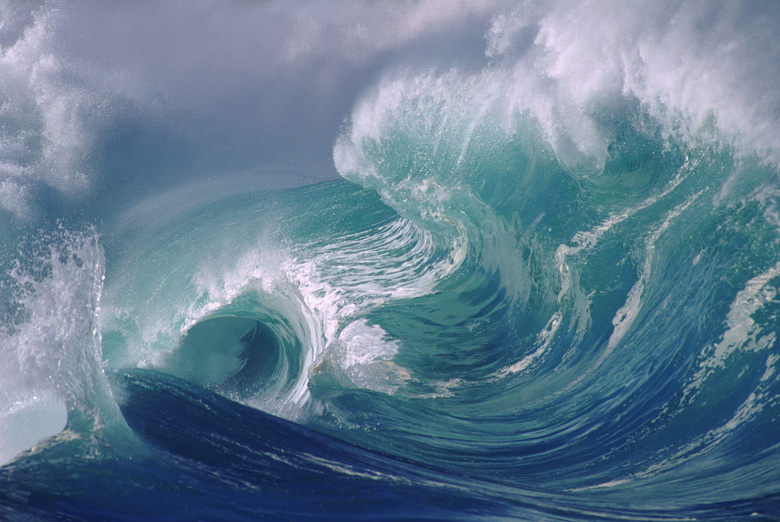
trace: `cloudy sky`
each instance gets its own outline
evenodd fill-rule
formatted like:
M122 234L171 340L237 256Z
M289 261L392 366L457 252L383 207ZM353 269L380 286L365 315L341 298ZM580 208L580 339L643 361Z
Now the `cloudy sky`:
M109 179L114 184L122 178L144 176L160 188L189 170L190 177L285 170L302 181L329 179L337 176L332 161L332 146L357 97L388 67L433 64L438 67L478 65L485 60L484 39L495 4L483 1L436 1L402 4L394 2L215 2L211 1L117 2L92 1L27 3L10 0L0 4L0 43L4 52L0 61L3 131L0 155L7 193L13 184L22 191L36 181L77 197Z

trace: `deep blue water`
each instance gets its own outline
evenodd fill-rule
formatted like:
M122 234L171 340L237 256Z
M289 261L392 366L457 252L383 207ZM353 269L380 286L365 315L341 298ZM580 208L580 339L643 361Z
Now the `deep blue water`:
M246 45L272 45L244 36L216 47L225 62L201 51L197 67L172 39L156 67L131 69L138 57L105 45L126 70L106 68L107 58L94 50L105 32L68 13L106 9L90 3L9 4L3 7L0 211L0 518L12 520L259 519L780 520L780 225L778 47L779 10L750 3L583 7L562 1L542 10L530 4L499 2L481 7L466 3L445 17L430 2L395 10L357 3L338 7L225 4L118 10L139 33L137 56L144 56L145 21L156 15L175 30L201 27L205 35L229 34L247 18L271 27L279 20L332 43L325 47L290 40L287 54L249 74L233 62ZM279 100L323 89L320 131L303 131L308 116L263 101L259 119L279 124L292 149L262 149L267 128L252 135L253 85L291 63L312 74L312 86L284 92L293 70L275 77ZM183 82L202 68L222 72L235 66L236 100L222 102L219 78L194 89ZM361 92L323 88L315 59L321 51L343 85L356 74ZM463 40L460 59L431 53L439 44ZM326 165L297 159L330 143ZM364 58L348 53L367 26ZM156 91L148 85L170 66L170 83ZM474 32L485 56L473 58ZM746 71L754 75L737 86L734 75ZM228 126L218 107L238 119Z

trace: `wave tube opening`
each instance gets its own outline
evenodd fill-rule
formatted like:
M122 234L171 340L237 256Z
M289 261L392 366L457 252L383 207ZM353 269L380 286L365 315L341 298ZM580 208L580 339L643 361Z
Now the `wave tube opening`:
M279 344L270 328L254 318L233 316L210 317L192 326L182 340L177 350L170 355L165 365L165 372L206 387L218 390L224 394L244 397L258 393L267 386L277 372L277 367L280 361Z

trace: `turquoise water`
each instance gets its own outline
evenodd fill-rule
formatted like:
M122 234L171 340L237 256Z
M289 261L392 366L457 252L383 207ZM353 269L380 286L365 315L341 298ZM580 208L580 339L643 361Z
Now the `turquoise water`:
M390 67L359 98L333 138L332 159L339 178L288 188L288 170L264 170L270 189L251 176L177 180L169 189L144 191L143 170L116 186L135 195L116 207L97 195L78 204L60 198L53 184L25 203L39 216L27 219L6 201L0 306L0 442L0 513L10 519L183 519L334 518L589 520L775 520L780 504L778 293L780 286L780 191L774 149L762 145L774 130L771 113L742 128L746 97L719 106L715 95L695 101L714 104L704 116L676 91L679 69L646 55L615 90L609 59L595 78L570 62L570 47L581 41L558 6L540 15L525 5L491 14L484 67ZM684 55L717 62L681 28L657 33L659 54L676 37ZM690 31L708 11L700 5L676 10L677 24ZM641 31L634 44L611 42L622 59L646 52ZM745 16L728 11L716 26L740 33ZM663 26L662 8L638 13ZM559 61L529 59L541 48ZM741 62L726 52L727 66Z

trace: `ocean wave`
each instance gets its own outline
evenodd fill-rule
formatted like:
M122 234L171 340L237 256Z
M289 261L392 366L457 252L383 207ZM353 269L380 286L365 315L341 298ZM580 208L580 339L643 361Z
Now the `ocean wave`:
M777 8L742 2L685 2L636 5L500 2L435 3L257 4L116 6L61 2L0 6L0 95L0 292L0 514L14 518L119 519L192 513L194 518L459 518L703 520L773 519L780 503L777 428L780 388L777 351L780 229L778 177ZM134 53L106 40L112 30L120 43L139 35ZM101 15L106 26L78 32ZM159 46L162 63L148 58Z

